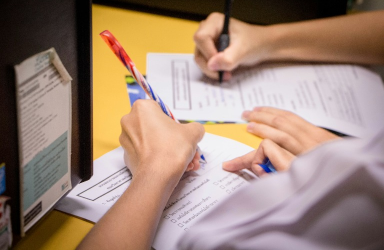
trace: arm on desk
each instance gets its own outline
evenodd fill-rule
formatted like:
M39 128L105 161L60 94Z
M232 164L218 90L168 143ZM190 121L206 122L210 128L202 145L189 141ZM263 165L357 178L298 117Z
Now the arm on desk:
M194 36L196 46L194 59L207 76L217 79L217 70L228 71L226 79L230 78L230 71L240 66L248 66L267 61L307 61L353 63L362 64L384 64L384 46L382 42L384 38L384 10L312 20L292 23L285 23L267 26L251 25L235 19L231 20L229 30L231 38L231 44L227 49L219 53L214 45L221 31L223 15L218 13L214 13L201 23Z
M132 173L133 177L130 185L124 193L114 205L94 227L79 246L78 249L150 249L161 214L172 192L186 169L194 162L199 160L196 156L197 143L202 139L204 132L203 126L197 123L183 124L176 123L164 114L156 102L148 100L137 100L133 106L130 114L123 117L122 122L122 130L120 141L126 153L124 158Z

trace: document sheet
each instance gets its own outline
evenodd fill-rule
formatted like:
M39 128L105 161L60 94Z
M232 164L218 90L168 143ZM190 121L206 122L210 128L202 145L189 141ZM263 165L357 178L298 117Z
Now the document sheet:
M248 171L243 171L232 173L222 170L222 162L245 154L253 150L253 148L230 139L206 133L203 139L199 145L204 154L207 161L198 172L189 172L185 173L173 193L163 211L162 216L153 245L154 249L174 249L178 239L200 218L218 204L222 200L231 195L257 177ZM123 160L123 149L119 147L94 161L94 175L89 181L79 184L61 201L57 204L56 209L95 222L99 220L103 215L118 199L129 185L132 177Z
M170 108L175 116L180 120L239 122L244 122L241 118L241 113L245 110L250 110L258 106L270 106L290 111L297 114L315 125L353 136L362 137L372 135L381 128L384 123L384 90L383 83L379 75L367 68L355 65L335 64L286 64L262 65L235 71L230 81L221 84L204 76L194 61L192 54L164 54L148 53L147 58L147 80L154 90Z
M66 70L55 50L52 48L27 59L20 64L15 66L16 76L16 91L17 103L20 169L20 183L22 211L22 234L40 219L71 187L70 159L71 153L71 116L72 112L71 95L71 83L72 79Z

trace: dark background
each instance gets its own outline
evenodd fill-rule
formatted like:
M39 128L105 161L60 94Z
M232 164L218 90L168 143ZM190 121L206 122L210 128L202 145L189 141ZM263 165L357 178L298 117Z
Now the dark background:
M298 21L345 14L348 0L233 0L232 16L238 19L248 22L258 24L269 24ZM201 21L211 12L224 12L225 0L94 0L93 3L108 5L153 13L194 20Z

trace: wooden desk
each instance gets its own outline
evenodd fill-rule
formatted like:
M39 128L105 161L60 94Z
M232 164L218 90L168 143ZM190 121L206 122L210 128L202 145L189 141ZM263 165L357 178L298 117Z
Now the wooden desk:
M142 73L146 73L146 52L180 53L193 53L194 49L193 35L198 27L198 23L191 21L166 17L97 5L93 5L93 113L93 133L94 143L93 150L95 159L119 146L120 118L131 110L125 83L125 77L127 71L116 58L98 34L104 30L109 29L123 45ZM74 249L93 226L94 224L55 210L50 213L32 229L28 232L26 237L14 249ZM247 133L244 124L224 124L220 125L204 125L207 132L223 136L237 140L254 147L259 145L260 139Z

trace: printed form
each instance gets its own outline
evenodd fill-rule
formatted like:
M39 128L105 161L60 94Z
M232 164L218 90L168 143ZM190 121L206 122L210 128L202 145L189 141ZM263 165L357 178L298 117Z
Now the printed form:
M20 170L21 179L20 183L22 211L22 234L38 221L71 187L71 116L72 112L71 93L71 83L72 79L65 68L54 48L52 48L27 59L15 67L16 75L16 88L18 123Z
M247 185L249 181L258 177L247 171L232 173L222 170L222 162L226 161L245 154L253 150L253 148L230 139L206 133L199 145L209 163L203 165L201 169L196 172L185 173L170 198L163 212L153 245L154 249L175 249L177 241L195 222L214 207L221 201L235 192L242 187ZM94 222L98 221L123 193L129 185L132 177L123 160L123 149L119 147L94 161L94 175L89 181L79 184L61 201L57 204L56 209Z
M170 108L175 116L180 120L235 122L244 122L241 118L241 113L245 110L250 110L258 106L270 106L290 111L302 117L315 125L357 137L364 137L373 134L384 125L384 88L383 83L379 75L369 69L357 65L321 64L285 64L263 65L236 71L230 81L221 84L204 76L194 61L192 54L166 54L148 53L147 58L147 80L154 90Z

